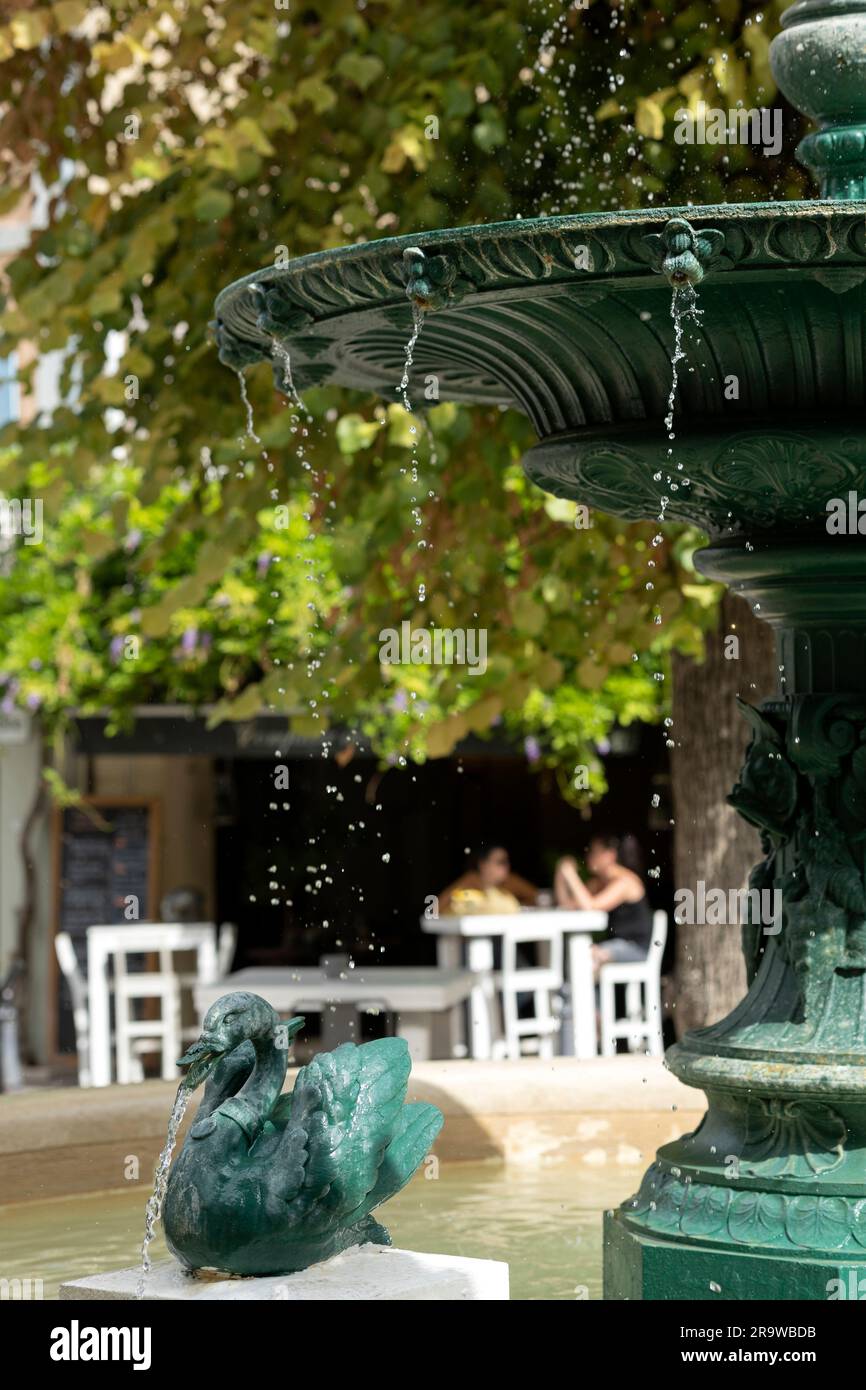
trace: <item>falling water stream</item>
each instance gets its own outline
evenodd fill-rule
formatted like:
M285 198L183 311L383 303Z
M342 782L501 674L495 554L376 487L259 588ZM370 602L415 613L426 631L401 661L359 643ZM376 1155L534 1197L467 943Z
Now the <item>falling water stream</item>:
M703 311L698 308L696 290L690 285L673 285L670 315L674 325L674 350L671 358L672 374L672 382L667 404L668 410L664 423L669 438L672 442L675 437L673 430L675 404L679 381L679 364L687 357L682 345L684 324L688 319L699 326ZM674 452L669 448L669 455Z
M145 1218L145 1231L141 1249L141 1267L136 1292L136 1299L144 1298L147 1276L151 1267L149 1249L155 1234L156 1225L160 1217L167 1187L172 1157L181 1123L191 1095L183 1079L178 1088L169 1120L166 1140L157 1165L152 1193L146 1205Z
M404 409L412 419L410 426L411 446L410 474L413 487L411 502L412 526L417 530L423 527L423 521L418 494L420 479L418 463L418 430L409 392L409 384L415 349L423 326L423 311L413 302L412 309L413 330L405 346L404 368L398 389ZM417 594L419 602L425 602L427 596L425 582L419 581ZM417 545L420 550L426 549L426 542L423 537L418 539Z
M686 355L683 345L683 332L685 323L689 321L699 327L703 312L698 306L696 293L692 285L675 285L672 289L671 307L670 312L674 327L674 347L671 357L671 385L667 403L667 413L664 419L664 425L669 442L668 459L673 460L675 438L674 422L676 398L679 387L679 368ZM658 520L662 523L665 519L665 510L671 499L664 493L660 499L661 509ZM679 484L668 475L667 481L672 491L678 490ZM654 476L656 481L661 481L662 475L661 471ZM679 462L677 469L682 472L683 465ZM688 486L688 479L683 478L682 483Z
M314 418L300 395L294 382L290 352L283 342L275 337L271 340L272 356L281 368L280 388L291 405L291 432L295 439L296 457L302 469L310 475L310 506L303 514L307 527L305 542L307 546L306 564L308 571L305 577L307 583L316 586L317 578L314 572L316 533L312 525L316 506L321 501L322 480L307 456L307 443ZM307 680L312 683L317 676L320 660L311 656L307 668ZM320 720L318 695L314 693L307 700L313 720ZM331 748L325 722L321 731L322 757L327 758ZM311 597L306 606L314 616L314 625L318 623L320 615L317 605ZM327 699L327 693L323 690L320 698Z
M295 386L293 378L290 353L286 347L276 338L272 338L272 351L274 356L280 364L282 369L282 389L297 410L300 416L309 421L311 417Z
M255 442L261 445L261 440L255 430L253 408L248 393L244 371L238 368L236 374L239 381L241 399L245 410L246 420L246 432L245 436L250 438Z
M674 459L674 443L676 439L674 424L680 365L687 357L683 344L685 323L690 322L700 327L703 312L698 306L696 291L691 284L673 284L670 312L674 328L674 344L671 356L671 384L667 402L667 412L664 418L664 426L669 443L667 453L671 467ZM668 714L663 721L664 737L667 750L675 748L672 717ZM663 483L658 522L665 522L665 512L670 500ZM666 481L671 492L676 492L680 485L668 472ZM664 537L659 531L652 539L652 545L655 549L663 543ZM652 866L647 876L658 879L661 871L659 866ZM653 618L654 625L661 626L662 613L657 609ZM655 481L663 482L663 473L661 469L654 476ZM664 680L664 673L657 670L654 674L657 681ZM676 466L677 471L682 472L683 465L680 461ZM684 476L682 483L688 487L690 480ZM652 804L657 807L659 799L654 797ZM655 569L655 561L650 560L650 566ZM672 829L675 822L671 819L670 824ZM651 581L646 587L653 588Z

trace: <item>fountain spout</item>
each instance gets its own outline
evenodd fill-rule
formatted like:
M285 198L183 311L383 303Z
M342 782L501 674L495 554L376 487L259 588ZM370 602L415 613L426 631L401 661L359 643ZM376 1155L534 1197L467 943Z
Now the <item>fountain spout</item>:
M416 310L424 312L444 307L462 297L457 290L457 275L455 266L443 255L427 257L420 247L410 246L403 251L402 265L406 286L406 294Z
M667 223L662 232L645 236L643 240L651 252L655 270L664 275L674 289L681 289L687 286L693 287L700 283L709 267L720 255L724 247L724 233L714 229L696 231L685 218L672 218Z

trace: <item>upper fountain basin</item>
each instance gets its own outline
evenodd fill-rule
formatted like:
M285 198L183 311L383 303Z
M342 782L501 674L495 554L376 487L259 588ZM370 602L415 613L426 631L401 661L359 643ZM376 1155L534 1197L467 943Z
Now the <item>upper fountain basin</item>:
M236 369L274 356L275 340L289 349L296 388L334 382L394 399L412 326L412 302L422 309L425 321L415 352L409 394L418 405L441 399L503 405L524 411L541 440L524 460L530 476L547 490L631 519L658 516L695 522L714 535L822 526L829 498L866 485L866 436L862 431L865 356L866 202L811 201L653 210L523 220L391 238L306 256L280 268L266 267L224 289L215 302L220 359ZM672 457L663 423L671 384L671 282L697 281L702 323L686 325ZM284 368L274 361L278 385Z

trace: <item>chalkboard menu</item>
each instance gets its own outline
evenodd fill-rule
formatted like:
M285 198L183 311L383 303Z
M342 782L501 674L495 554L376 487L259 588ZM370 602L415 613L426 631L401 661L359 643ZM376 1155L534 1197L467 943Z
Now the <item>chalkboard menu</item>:
M55 836L56 894L56 929L70 933L81 970L86 977L87 963L87 928L94 925L131 923L152 920L157 910L155 873L157 842L157 802L129 799L89 798L84 805L65 808L57 813ZM58 992L58 1050L65 1053L76 1049L71 1003L65 979L60 978Z

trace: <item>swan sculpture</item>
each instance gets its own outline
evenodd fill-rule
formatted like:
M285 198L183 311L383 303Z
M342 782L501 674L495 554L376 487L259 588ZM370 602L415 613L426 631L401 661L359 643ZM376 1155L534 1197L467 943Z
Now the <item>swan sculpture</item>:
M427 1103L404 1104L411 1064L406 1040L388 1037L357 1046L350 1042L317 1056L299 1071L292 1094L281 1095L291 1039L305 1021L299 1017L284 1024L266 1000L248 992L225 994L208 1010L200 1037L177 1064L189 1066L183 1084L190 1093L206 1081L202 1103L169 1178L163 1210L165 1236L171 1252L188 1269L212 1268L241 1275L267 1275L298 1271L360 1243L390 1244L389 1234L371 1215L375 1209L405 1186L427 1154L444 1121L440 1110Z

